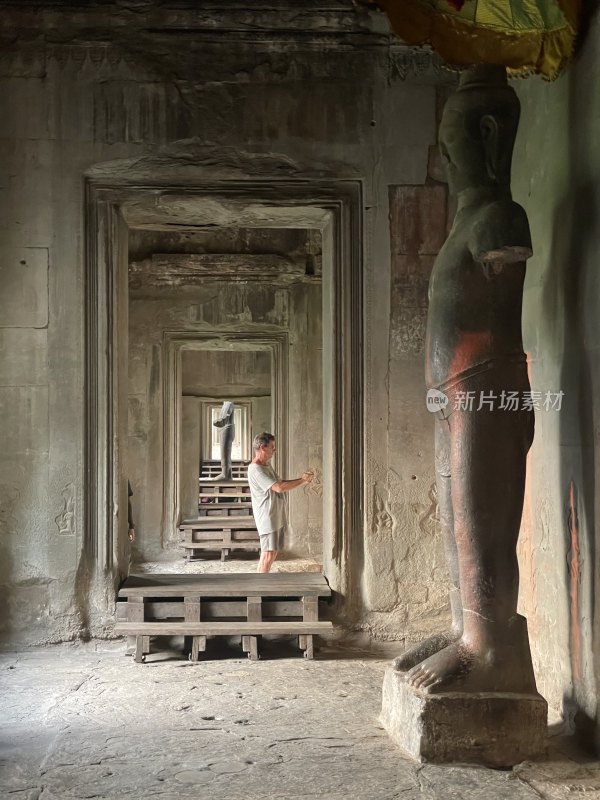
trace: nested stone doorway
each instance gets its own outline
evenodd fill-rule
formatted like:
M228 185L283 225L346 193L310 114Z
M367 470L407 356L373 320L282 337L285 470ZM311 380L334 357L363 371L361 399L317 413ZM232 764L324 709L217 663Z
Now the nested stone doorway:
M362 244L360 238L360 183L351 181L215 181L209 186L197 174L183 186L138 182L131 186L109 181L98 167L88 179L89 256L87 294L88 332L87 355L87 463L89 480L86 488L87 552L107 581L115 584L128 569L127 515L127 479L136 456L129 444L129 272L128 265L132 239L149 231L192 232L204 226L314 231L321 239L323 332L322 340L323 402L322 437L323 569L350 612L350 598L356 600L362 562ZM150 379L172 392L173 383L165 382L170 355L190 333L189 320L200 313L196 302L180 310L179 323L163 333L164 340L151 356ZM215 305L206 301L201 311L207 324L201 339L224 342L231 333L241 334L241 341L250 333L241 307L238 331L224 330L209 321ZM165 501L169 479L177 483L176 473L170 472L163 485L162 541L169 538L169 527L180 512L177 506L178 493L171 492L172 505ZM267 339L274 334L277 326L268 321L263 329L253 332ZM160 441L167 443L170 427L162 416ZM304 267L308 275L317 268L314 262ZM291 467L288 453L279 468ZM285 418L282 410L274 415L274 423ZM275 433L285 440L284 429Z
M136 565L172 558L181 569L184 556L178 527L182 520L198 518L198 479L212 458L219 458L218 442L215 450L211 416L225 400L235 402L237 421L233 458L246 463L252 458L251 439L263 430L274 432L279 443L274 466L284 476L299 474L311 467L317 477L311 486L290 496L290 530L285 549L285 557L308 559L313 570L322 564L322 509L323 437L321 239L319 231L275 229L240 230L233 227L227 231L210 229L180 233L133 230L130 235L129 314L128 476L134 488L133 504L137 535L132 551ZM220 569L220 551L202 552L202 563L186 564L186 569ZM285 251L287 256L264 253L173 252L185 246L188 250L241 249ZM245 570L257 554L234 553L232 561ZM136 258L151 250L153 255Z

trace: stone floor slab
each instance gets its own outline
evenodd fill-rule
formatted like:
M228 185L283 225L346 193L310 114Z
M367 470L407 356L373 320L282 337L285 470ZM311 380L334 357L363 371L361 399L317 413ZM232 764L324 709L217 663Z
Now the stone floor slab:
M165 651L140 666L124 655L121 644L116 651L94 652L91 646L61 646L0 656L1 796L24 800L53 800L171 798L204 798L212 800L341 800L350 797L365 800L518 800L561 799L579 785L587 787L586 800L600 775L599 766L557 754L550 763L521 765L511 772L472 767L421 766L405 758L378 723L385 661L361 653L353 657L332 650L321 653L321 659L308 663L283 646L270 650L270 658L251 664L233 647L211 652L199 665L182 660L179 653ZM567 777L561 793L559 764Z

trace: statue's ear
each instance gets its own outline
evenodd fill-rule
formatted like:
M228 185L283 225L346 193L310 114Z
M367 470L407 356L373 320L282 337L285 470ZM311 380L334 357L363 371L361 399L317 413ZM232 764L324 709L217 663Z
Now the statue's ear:
M498 142L498 124L495 118L490 115L483 115L480 121L480 130L484 149L486 169L489 177L495 181L497 180Z

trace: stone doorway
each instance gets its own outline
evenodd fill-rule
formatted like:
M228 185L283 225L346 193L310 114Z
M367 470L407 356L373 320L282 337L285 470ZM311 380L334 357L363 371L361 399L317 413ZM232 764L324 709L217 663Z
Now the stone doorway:
M271 180L267 181L231 180L208 181L197 174L182 183L162 185L154 180L127 182L108 180L103 168L97 168L88 176L87 195L89 260L86 300L88 320L86 409L87 430L86 549L100 579L113 586L127 570L128 551L126 514L128 466L126 448L121 444L127 440L127 396L128 258L128 242L133 230L191 229L203 225L243 225L248 228L307 229L318 231L323 239L323 565L332 587L340 596L345 612L351 613L350 597L357 601L362 559L363 486L362 477L363 386L362 381L362 244L360 240L361 187L358 181ZM172 331L173 342L179 332Z

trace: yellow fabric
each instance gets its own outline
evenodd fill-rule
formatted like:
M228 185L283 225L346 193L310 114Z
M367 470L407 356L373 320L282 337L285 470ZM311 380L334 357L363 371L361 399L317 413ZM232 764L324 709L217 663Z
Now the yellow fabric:
M504 64L513 74L538 73L549 79L554 79L566 65L572 53L580 9L580 0L466 0L459 10L447 0L370 0L385 11L396 34L408 44L429 44L449 63L459 65L482 63Z

